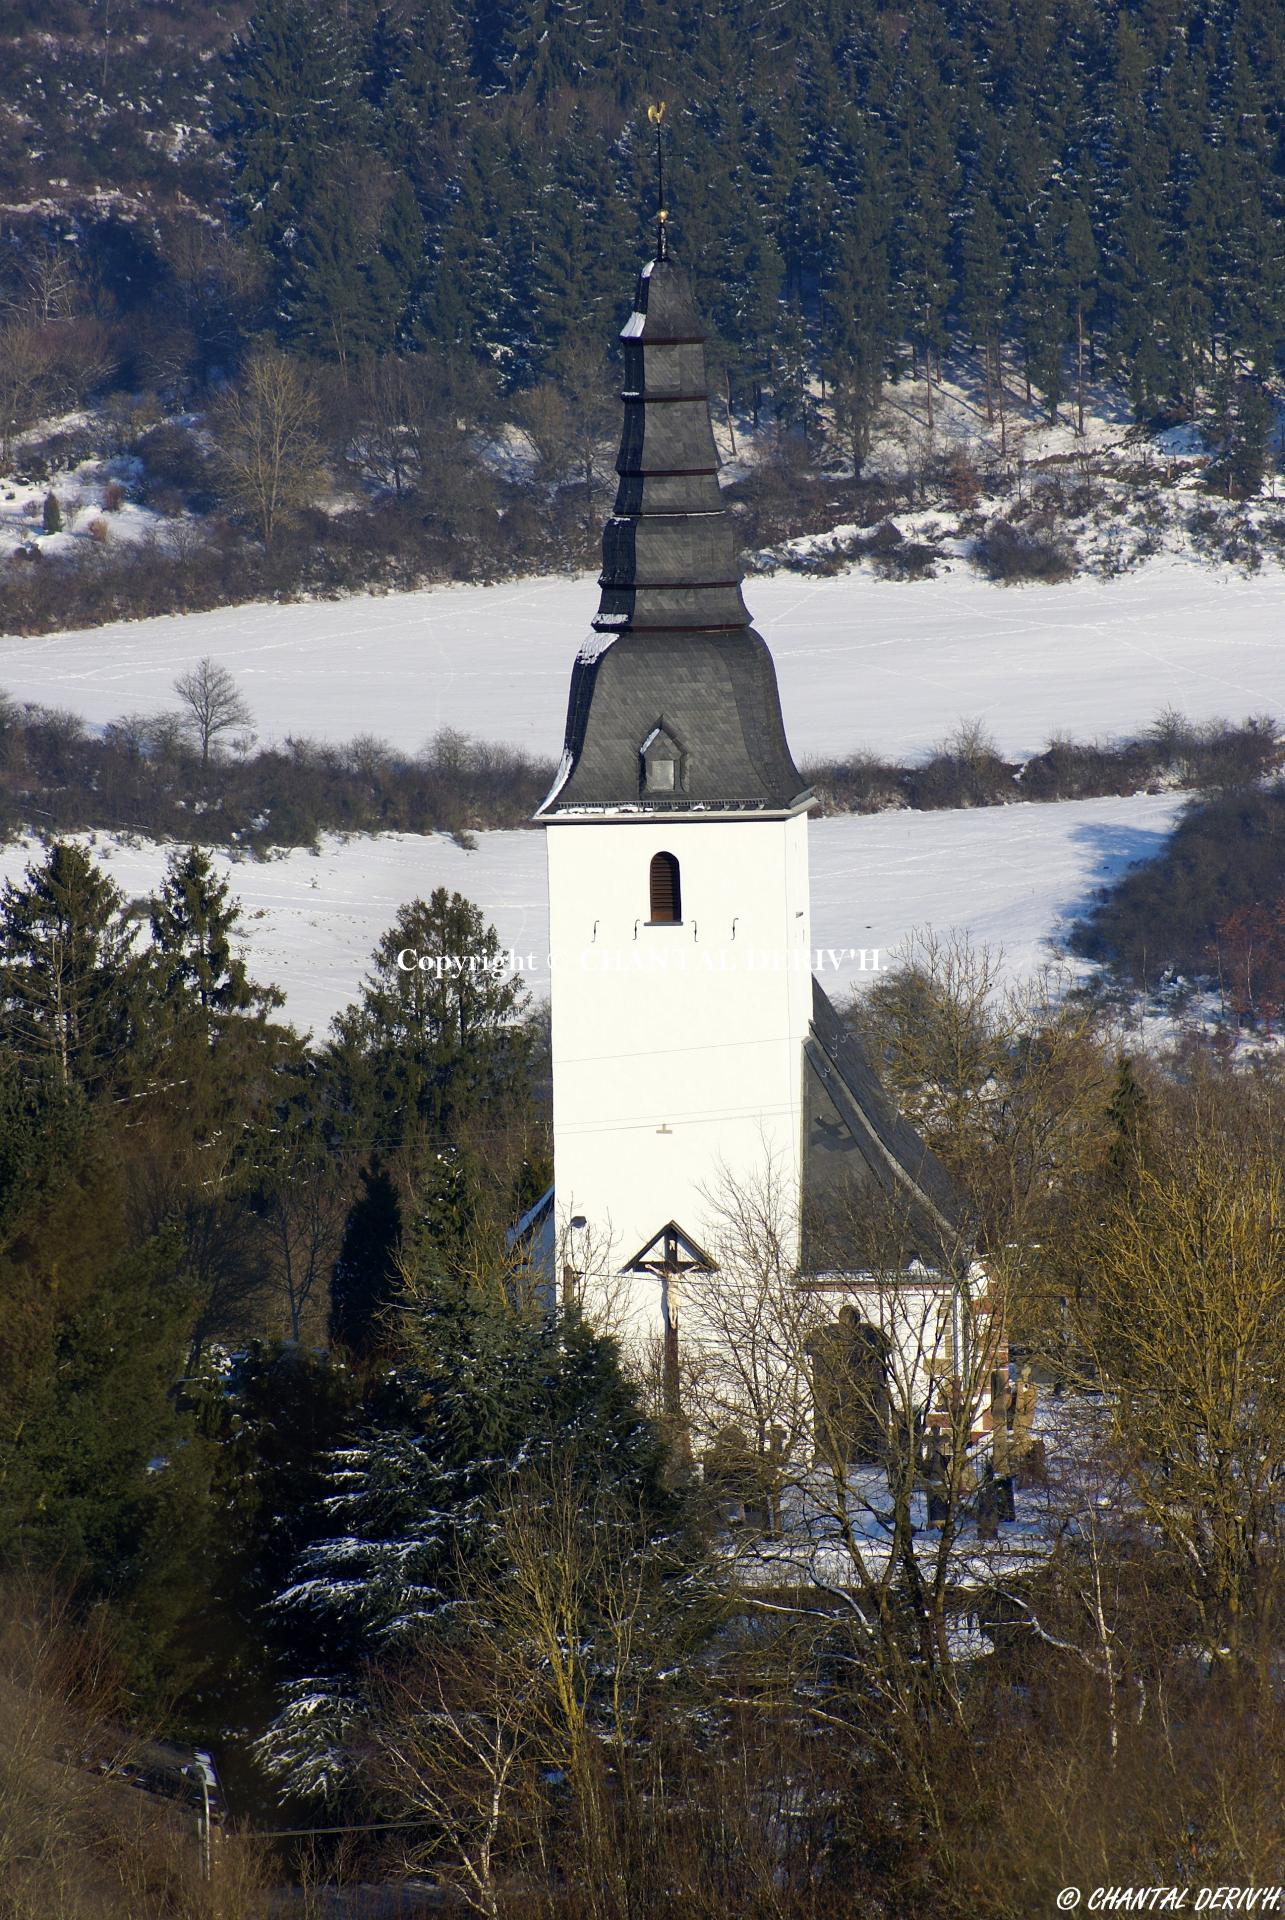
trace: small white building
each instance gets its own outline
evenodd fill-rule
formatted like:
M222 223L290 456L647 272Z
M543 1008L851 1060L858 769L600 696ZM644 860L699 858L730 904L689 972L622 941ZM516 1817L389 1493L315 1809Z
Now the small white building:
M964 1212L945 1170L892 1106L863 1052L812 976L808 862L809 789L795 766L785 734L773 662L744 605L733 523L723 504L706 387L703 334L686 276L666 250L662 225L658 257L644 268L623 340L624 414L616 505L604 532L600 608L572 669L565 747L557 778L537 817L546 831L549 873L555 1186L525 1225L540 1228L565 1285L581 1293L588 1312L611 1310L628 1344L664 1353L667 1394L678 1398L681 1303L718 1264L730 1217L751 1196L760 1227L775 1237L782 1285L825 1289L821 1274L901 1271L920 1293L925 1269L949 1292L968 1269ZM859 1245L864 1221L880 1245Z

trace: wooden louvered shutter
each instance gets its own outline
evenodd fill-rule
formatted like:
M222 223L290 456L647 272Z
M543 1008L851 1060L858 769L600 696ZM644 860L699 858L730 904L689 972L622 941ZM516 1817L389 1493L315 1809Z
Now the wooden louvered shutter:
M654 856L650 865L650 919L652 923L677 923L681 918L679 863L673 855L661 852Z

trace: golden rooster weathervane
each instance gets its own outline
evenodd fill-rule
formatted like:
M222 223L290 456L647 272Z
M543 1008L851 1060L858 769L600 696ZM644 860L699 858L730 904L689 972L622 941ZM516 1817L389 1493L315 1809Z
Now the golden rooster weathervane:
M656 137L658 258L667 259L667 223L668 215L665 203L663 149L663 123L666 107L664 100L648 105L647 112L649 122L655 127Z

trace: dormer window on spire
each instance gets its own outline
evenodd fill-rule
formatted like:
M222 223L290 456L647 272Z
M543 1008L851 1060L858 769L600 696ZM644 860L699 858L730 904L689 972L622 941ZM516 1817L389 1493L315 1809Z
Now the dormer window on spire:
M658 722L642 743L640 751L643 794L661 797L681 795L685 784L685 755L678 741L662 722Z

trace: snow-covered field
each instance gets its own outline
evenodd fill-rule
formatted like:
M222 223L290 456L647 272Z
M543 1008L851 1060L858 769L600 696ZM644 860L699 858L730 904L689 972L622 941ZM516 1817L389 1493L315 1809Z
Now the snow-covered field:
M1055 587L991 586L962 567L920 583L882 582L859 570L827 579L784 574L748 581L746 598L777 662L788 733L799 756L838 754L862 748L904 761L933 746L963 718L981 718L1014 758L1040 750L1054 731L1089 739L1139 730L1170 705L1195 718L1285 712L1285 578L1273 568L1251 578L1169 559L1109 583L1083 577ZM254 711L261 738L301 735L334 740L369 732L412 750L441 728L453 728L554 759L561 744L569 670L598 602L593 580L584 576L290 605L254 605L29 639L0 639L0 687L18 699L71 708L93 723L174 706L172 679L204 654L233 670Z
M975 942L1002 950L1010 978L1029 978L1054 957L1049 941L1086 903L1092 892L1130 864L1157 851L1181 803L1180 796L1140 796L950 813L894 813L816 821L811 828L813 932L817 971L831 993L872 977L874 947L882 963L914 929L965 930ZM289 1018L319 1034L357 989L376 941L403 903L441 884L462 892L481 907L538 995L547 991L547 916L543 835L530 831L478 835L477 850L467 853L443 837L392 835L327 839L318 855L296 850L265 862L214 855L244 908L247 951L255 977L283 987ZM163 848L100 840L94 850L128 898L143 897L155 888L164 864ZM0 878L19 878L32 851L30 846L0 847Z

